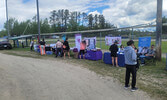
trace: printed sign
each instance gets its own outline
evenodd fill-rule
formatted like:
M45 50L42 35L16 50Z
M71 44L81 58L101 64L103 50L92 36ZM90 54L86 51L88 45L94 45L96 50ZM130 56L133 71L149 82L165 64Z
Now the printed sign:
M117 41L119 46L120 45L121 45L122 40L121 37L110 37L106 36L105 39L105 41L106 45L110 45L114 44L115 41Z
M66 40L66 35L64 33L62 36L62 40L66 41L64 40Z
M85 42L86 40L86 45L87 49L93 50L91 49L96 49L96 37L92 37L90 38L84 38Z
M151 43L151 37L140 37L139 40L138 47L150 47Z
M151 37L141 37L139 38L138 49L138 53L141 53L145 50L143 49L148 49L150 47L151 43Z
M79 52L80 50L80 44L82 40L82 38L81 34L76 34L75 37L75 45L78 50Z

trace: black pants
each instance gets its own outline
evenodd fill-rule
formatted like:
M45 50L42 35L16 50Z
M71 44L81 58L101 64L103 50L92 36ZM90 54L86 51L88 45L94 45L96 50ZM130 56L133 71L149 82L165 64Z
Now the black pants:
M59 54L60 53L61 58L62 56L62 49L61 48L57 48L56 54L56 58Z
M136 65L126 65L126 71L125 84L126 87L129 85L130 73L132 74L132 85L131 83L132 88L135 88L136 82Z
M31 50L33 50L33 46L31 46Z

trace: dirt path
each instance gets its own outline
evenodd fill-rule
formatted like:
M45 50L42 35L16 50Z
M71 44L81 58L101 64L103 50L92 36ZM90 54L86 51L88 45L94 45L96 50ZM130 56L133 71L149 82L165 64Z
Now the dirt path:
M112 78L102 78L98 75L88 70L78 66L74 66L73 64L68 64L61 61L46 60L42 59L27 58L14 56L2 54L0 52L0 100L150 100L150 97L148 96L144 93L140 91L132 92L129 91L131 90L124 90L123 86L116 82L113 82Z

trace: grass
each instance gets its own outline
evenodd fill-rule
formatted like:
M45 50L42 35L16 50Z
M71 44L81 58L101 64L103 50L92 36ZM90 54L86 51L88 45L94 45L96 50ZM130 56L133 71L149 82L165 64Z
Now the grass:
M100 40L99 42L98 40L96 45L99 49L100 48L100 44L101 44L101 49L104 50L109 50L109 48L110 46L105 45L105 41L103 41L100 43ZM167 53L167 41L162 41L162 47L161 45L162 49L162 53ZM122 45L126 46L127 40L123 40L122 43ZM74 47L75 46L74 42L69 42L71 47ZM135 41L135 46L138 47L138 41ZM151 45L154 44L155 46L155 41L151 41Z
M101 40L102 40L101 45L101 49L104 50L108 50L109 48L109 46L105 45L105 39L104 36ZM162 41L162 45L161 48L162 46L161 50L162 48L162 53L167 53L167 41ZM75 45L75 39L73 38L69 38L70 47L74 47ZM46 42L47 44L56 43L56 41L59 39L46 39ZM100 48L100 38L98 38L96 39L98 40L96 45L99 49ZM122 45L126 46L126 44L127 40L122 40ZM138 47L138 41L135 41L135 46ZM151 46L153 43L155 46L155 41L152 40L151 42ZM22 47L21 44L20 42L20 47ZM36 39L35 41L37 41ZM20 50L19 48L18 50Z
M150 64L149 65L140 67L140 68L137 73L137 85L139 89L144 91L149 94L152 98L154 98L162 100L166 100L167 96L167 72L165 69L165 61L167 61L163 58L161 62L158 62L158 60L156 65ZM82 65L82 67L84 67L100 75L104 76L108 76L112 77L117 80L124 86L125 70L127 70L123 67L118 68L114 67L111 67L111 65L105 64L102 60L96 61L84 60L80 60L72 58L72 59L65 60L65 62L73 64L77 66L78 65ZM0 51L1 52L7 54L18 56L27 57L37 58L48 59L54 59L54 55L46 56L40 56L40 54L35 52L30 52L30 48L13 48L15 49L4 51ZM58 58L58 60L62 60L60 59ZM70 55L73 56L73 54ZM125 43L127 42L122 42Z

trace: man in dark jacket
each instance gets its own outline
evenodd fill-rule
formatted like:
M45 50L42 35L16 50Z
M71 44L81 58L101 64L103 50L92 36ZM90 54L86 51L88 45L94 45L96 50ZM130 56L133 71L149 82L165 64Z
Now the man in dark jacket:
M136 53L133 47L134 46L134 42L135 41L131 40L127 42L127 47L125 47L124 52L125 58L126 70L125 85L125 89L128 89L129 85L130 73L132 74L132 79L131 90L132 92L137 90L138 88L135 87L136 83L136 71L137 57Z

